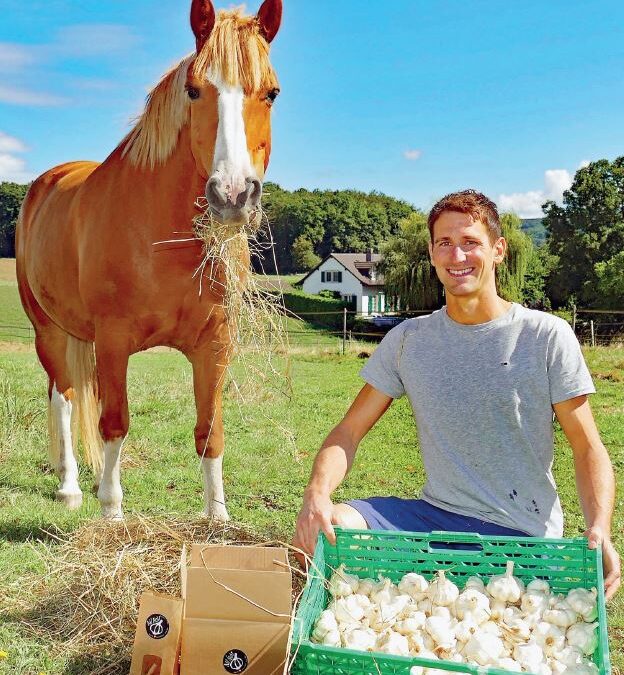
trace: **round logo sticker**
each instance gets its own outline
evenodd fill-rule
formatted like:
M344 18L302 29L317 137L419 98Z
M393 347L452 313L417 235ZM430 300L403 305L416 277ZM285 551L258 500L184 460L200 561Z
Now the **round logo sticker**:
M233 649L227 652L226 652L223 658L223 666L228 673L238 674L243 672L248 667L248 660L246 654L242 651L237 649Z
M146 621L146 631L149 637L156 639L162 639L169 633L169 624L165 616L161 614L151 614Z

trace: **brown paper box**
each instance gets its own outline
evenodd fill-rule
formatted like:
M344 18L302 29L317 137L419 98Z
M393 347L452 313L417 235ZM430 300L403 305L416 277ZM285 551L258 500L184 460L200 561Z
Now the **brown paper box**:
M141 596L131 663L130 675L175 675L179 672L178 668L183 609L184 603L182 599L162 594L150 592L144 592Z
M232 546L206 546L196 545L191 548L190 565L182 564L182 594L185 601L182 636L181 675L228 675L232 673L250 675L277 675L283 671L287 655L287 646L291 615L291 590L292 582L286 550L280 548Z

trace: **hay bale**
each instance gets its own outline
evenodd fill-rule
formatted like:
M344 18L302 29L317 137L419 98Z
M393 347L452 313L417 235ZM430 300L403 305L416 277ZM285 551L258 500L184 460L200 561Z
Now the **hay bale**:
M145 589L178 595L180 591L179 566L183 543L241 544L266 544L266 539L242 525L216 523L205 519L181 520L171 516L150 517L134 515L119 524L98 520L89 522L70 534L46 533L59 542L39 552L47 570L45 575L23 579L19 596L11 602L11 615L20 622L32 637L50 646L50 655L54 657L62 654L69 662L66 672L99 675L120 675L128 672L140 595Z

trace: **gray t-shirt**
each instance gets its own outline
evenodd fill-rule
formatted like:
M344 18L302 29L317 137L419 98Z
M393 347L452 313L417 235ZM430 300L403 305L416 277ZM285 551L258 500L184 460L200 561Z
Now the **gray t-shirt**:
M378 390L394 398L407 394L414 412L427 480L420 498L443 509L523 531L533 536L560 537L563 532L563 516L552 473L553 453L553 417L552 404L595 391L577 339L567 322L552 315L513 304L506 314L492 321L477 325L460 324L451 319L444 308L424 317L406 320L386 335L361 372L363 379Z

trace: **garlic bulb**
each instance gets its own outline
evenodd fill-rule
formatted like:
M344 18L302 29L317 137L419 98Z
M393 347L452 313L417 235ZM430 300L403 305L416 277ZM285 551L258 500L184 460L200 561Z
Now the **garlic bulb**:
M457 598L459 594L459 589L455 584L446 578L444 570L439 570L435 579L431 583L426 591L427 597L436 605L447 606L452 604Z
M398 585L398 590L402 593L408 595L417 601L425 597L425 592L429 585L426 579L421 575L414 573L409 573L404 575Z
M507 602L503 601L492 599L490 603L490 618L495 621L499 621L503 620L505 613L507 609Z
M406 637L392 630L386 630L378 639L375 647L376 651L403 656L409 656L409 645Z
M335 571L330 578L328 584L328 589L331 595L336 598L348 596L357 591L359 584L359 579L357 576L346 573L344 564L341 564Z
M558 652L555 658L566 665L571 666L579 664L582 662L582 654L581 650L575 647L567 646Z
M341 638L339 630L331 630L325 634L321 642L325 646L337 647L341 647Z
M566 628L570 626L576 622L577 617L576 612L564 601L557 603L554 608L545 610L542 616L544 621L548 622L561 627Z
M539 673L539 666L544 663L544 653L540 646L534 643L529 643L527 644L519 644L514 648L513 657L526 670L533 673Z
M501 627L495 622L491 621L486 621L480 625L480 632L491 634L500 637L502 633Z
M548 659L548 664L552 671L553 675L561 675L566 672L568 666L554 658Z
M440 617L450 622L452 618L452 615L449 607L443 606L433 606L431 613L431 616L435 616Z
M416 614L399 621L394 625L394 629L401 634L408 636L411 634L418 634L424 626L426 618L423 612L417 612Z
M480 665L488 665L496 662L501 656L504 650L504 646L502 640L498 637L492 634L480 632L472 636L465 646L462 653L468 661L474 661Z
M370 608L371 602L366 596L359 594L339 598L334 601L331 606L338 622L348 624L362 620L366 614L366 610Z
M538 613L543 614L544 611L549 608L549 596L539 592L527 590L522 596L521 601L521 610L526 614L536 614Z
M377 585L376 581L370 578L360 579L357 591L359 593L370 597L371 592L376 589Z
M369 596L371 601L378 604L386 603L390 602L399 595L398 589L393 585L391 579L380 577L380 581L377 583L375 588L370 592Z
M578 648L584 655L591 655L596 649L598 645L598 634L596 630L598 623L579 623L571 625L567 630L566 636L569 646Z
M595 620L597 616L597 591L595 587L590 590L580 588L570 590L567 596L566 601L569 606L587 622L591 622Z
M377 640L377 635L375 631L369 628L365 629L357 628L344 633L342 639L342 646L346 648L362 651L371 651L375 648Z
M456 644L456 637L448 619L440 616L433 616L426 619L425 626L425 631L431 636L437 647L442 647L446 649L454 648Z
M455 613L458 619L463 620L469 613L477 623L482 623L490 618L490 604L488 598L482 593L475 589L469 589L464 591L460 594L455 602Z
M511 603L518 602L524 590L524 583L518 578L513 576L514 563L511 560L506 563L506 573L492 576L487 586L488 593L495 599Z
M485 589L485 585L481 577L475 575L468 578L465 583L464 588L466 590L473 588L483 593L487 590Z
M461 642L466 642L479 631L479 624L476 622L470 616L465 619L457 623L454 629L456 639Z
M533 639L542 649L545 655L556 657L565 645L565 633L563 629L549 622L543 621L537 624L533 629L532 635Z
M332 631L338 631L338 624L334 612L331 610L324 610L319 617L312 633L312 640L321 643L326 634Z
M523 618L517 617L511 617L503 621L502 628L503 632L508 632L514 639L518 638L526 641L531 636L531 629L528 623Z
M527 584L526 589L527 592L533 592L540 593L547 596L550 592L550 587L549 583L545 580L535 579Z

